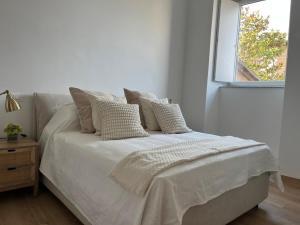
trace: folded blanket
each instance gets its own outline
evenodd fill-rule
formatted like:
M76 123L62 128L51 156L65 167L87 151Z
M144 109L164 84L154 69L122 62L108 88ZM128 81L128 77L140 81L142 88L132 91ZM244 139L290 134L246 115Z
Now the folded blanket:
M213 155L255 146L265 145L264 143L260 143L252 140L246 140L229 136L227 137L220 137L213 139L197 141L189 141L176 144L167 145L143 151L137 151L130 154L120 161L112 171L111 176L122 186L126 189L138 195L143 196L147 191L152 181L155 176L172 167Z

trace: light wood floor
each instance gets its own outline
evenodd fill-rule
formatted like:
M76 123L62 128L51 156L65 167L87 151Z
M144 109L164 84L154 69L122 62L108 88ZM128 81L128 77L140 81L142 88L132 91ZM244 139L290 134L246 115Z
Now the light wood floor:
M81 225L81 223L64 207L62 203L51 194L46 188L42 188L38 197L32 197L31 189L26 189L2 193L0 193L0 225ZM269 198L260 204L258 209L253 209L230 224L231 225L300 225L300 181L289 178L284 178L284 180L286 191L282 193L272 186L270 188Z

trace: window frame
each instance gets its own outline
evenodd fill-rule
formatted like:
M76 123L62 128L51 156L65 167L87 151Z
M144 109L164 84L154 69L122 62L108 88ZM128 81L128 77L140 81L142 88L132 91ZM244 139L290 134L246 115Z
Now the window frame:
M285 81L233 81L231 82L227 82L228 86L233 87L246 87L263 88L284 88L285 86Z
M227 81L217 81L216 76L216 71L218 48L218 43L220 24L221 6L222 0L218 0L217 13L217 19L215 29L214 51L213 70L213 81L218 83L222 83L225 84L230 87L238 87L243 88L243 87L247 88L251 87L256 88L284 88L285 86L286 79L284 80L279 80L261 81L263 80L257 81L239 81L235 78L237 78L237 63L235 63L234 67L235 73L234 79L231 81L225 82ZM238 20L240 21L240 17L241 7L250 4L262 1L266 1L264 0L231 0L239 3L239 16ZM236 41L238 42L239 38L240 28L240 23L239 23ZM238 43L236 45L236 62L238 61ZM286 67L285 69L285 79L286 77Z

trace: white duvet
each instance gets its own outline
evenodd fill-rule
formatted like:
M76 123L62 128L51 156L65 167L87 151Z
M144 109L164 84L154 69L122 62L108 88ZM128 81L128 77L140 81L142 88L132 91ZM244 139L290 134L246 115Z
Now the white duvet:
M130 153L137 151L141 151L168 144L179 143L184 141L205 139L215 137L208 134L194 132L183 134L174 134L168 135L154 132L150 137L108 141L102 141L99 137L89 134L83 134L78 131L64 131L63 126L54 126L50 124L44 132L41 139L44 150L40 170L81 212L94 225L180 225L184 214L191 206L203 204L229 190L246 184L249 178L270 171L277 171L278 167L269 149L264 146L258 146L212 156L186 164L169 169L155 177L145 196L141 197L125 190L111 178L110 174L115 165Z

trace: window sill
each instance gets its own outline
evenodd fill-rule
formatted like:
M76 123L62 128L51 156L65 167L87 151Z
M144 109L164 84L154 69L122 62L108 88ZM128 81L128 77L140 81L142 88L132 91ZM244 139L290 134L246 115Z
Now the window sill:
M285 86L285 82L283 81L255 81L245 82L241 82L235 81L237 82L232 82L228 83L227 87L236 88L284 88Z

